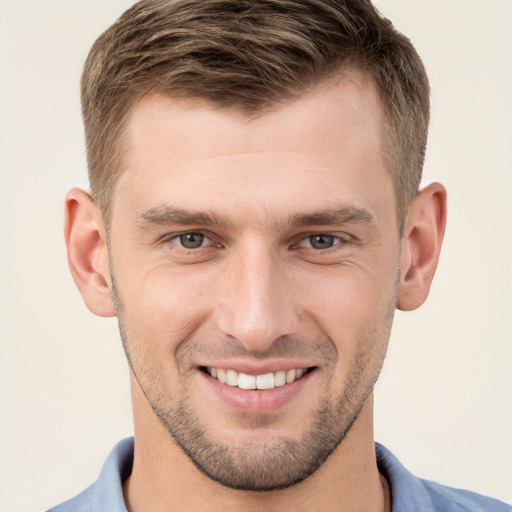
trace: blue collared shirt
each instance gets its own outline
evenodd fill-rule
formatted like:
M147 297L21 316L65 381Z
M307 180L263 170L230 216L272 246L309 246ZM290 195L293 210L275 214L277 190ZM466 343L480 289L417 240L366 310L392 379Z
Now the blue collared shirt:
M468 491L451 488L429 481L417 478L404 468L392 453L380 444L376 444L376 451L379 470L388 480L391 492L392 512L512 512L511 506L497 500ZM134 445L133 438L127 438L118 443L107 457L97 481L74 498L51 509L47 512L127 512L123 497L123 481L130 475L133 463L133 453Z

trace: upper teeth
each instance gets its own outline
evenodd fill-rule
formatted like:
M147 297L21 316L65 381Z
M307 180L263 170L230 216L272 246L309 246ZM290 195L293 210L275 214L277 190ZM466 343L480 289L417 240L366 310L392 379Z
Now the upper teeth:
M261 389L259 390L269 389L291 383L298 379L305 373L306 369L299 369L281 370L276 372L257 375L250 375L230 369L217 368L208 366L207 370L210 375L225 384L242 389Z

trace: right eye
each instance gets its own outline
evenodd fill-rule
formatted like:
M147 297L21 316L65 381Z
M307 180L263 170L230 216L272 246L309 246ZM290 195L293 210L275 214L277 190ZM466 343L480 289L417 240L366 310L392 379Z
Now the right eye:
M207 238L204 234L195 232L189 232L176 235L172 238L171 242L182 247L183 248L192 250L211 245L211 240Z

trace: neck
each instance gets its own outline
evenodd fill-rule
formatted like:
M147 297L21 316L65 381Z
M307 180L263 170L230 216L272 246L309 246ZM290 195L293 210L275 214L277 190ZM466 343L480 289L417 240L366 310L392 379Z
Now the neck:
M155 419L154 415L141 393L132 387L135 414L135 449L133 470L131 476L124 484L124 494L127 507L130 512L139 512L150 510L157 512L171 511L194 511L224 512L234 510L243 510L249 512L279 512L286 510L317 512L384 512L390 510L387 483L378 473L373 438L373 396L369 397L356 421L344 440L318 470L304 481L287 489L263 492L233 490L213 481L197 469L189 458L172 440ZM141 408L147 409L141 415Z

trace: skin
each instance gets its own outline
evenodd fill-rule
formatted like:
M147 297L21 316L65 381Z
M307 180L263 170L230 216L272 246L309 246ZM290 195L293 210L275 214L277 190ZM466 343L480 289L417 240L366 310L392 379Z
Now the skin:
M411 206L402 238L398 232L393 184L382 157L380 103L373 84L355 72L347 78L324 84L293 102L249 120L236 111L216 108L205 102L176 100L155 96L146 97L136 108L129 123L129 147L124 171L114 192L109 245L100 213L87 193L74 188L67 196L65 229L71 271L89 309L103 317L117 314L130 367L135 429L135 454L133 474L125 484L125 498L129 510L227 510L242 507L248 510L390 510L387 486L377 469L373 444L373 387L384 359L395 308L415 309L426 299L437 262L445 225L446 190L435 183L421 191ZM207 366L231 368L254 375L285 368L311 368L310 372L291 386L291 397L283 389L237 393L238 406L224 397L222 386L201 369ZM190 250L182 246L184 232L204 236L202 246ZM316 247L319 235L329 248Z

